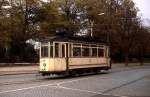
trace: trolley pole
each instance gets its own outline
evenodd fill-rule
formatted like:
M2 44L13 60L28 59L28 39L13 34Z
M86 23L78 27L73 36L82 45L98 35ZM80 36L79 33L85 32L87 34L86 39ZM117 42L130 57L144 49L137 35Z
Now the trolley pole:
M108 24L107 30L108 28L107 32L108 31L106 34L108 35L106 35L106 39L107 41L106 40L108 47L109 45L109 49L111 45L110 42L110 36L112 28L113 23L111 22L113 21L112 18L113 20L112 15L112 11L111 13L112 9L112 0L110 0L110 5L108 9L107 15L108 15L109 18L110 16L110 24ZM110 52L109 55L110 57Z
M110 5L108 9L108 12L107 15L109 15L110 16L110 26L107 27L108 30L107 30L108 32L107 32L107 45L108 45L108 51L109 53L108 53L109 58L110 58L110 54L112 53L110 51L111 44L110 44L110 34L111 34L112 26L114 24L112 22L114 21L112 20L113 18L112 18L112 12L111 11L112 11L112 0L110 0ZM108 64L110 65L110 68L112 67L112 62L111 62L111 59L108 59ZM108 24L109 25L109 24ZM110 27L110 28L109 27ZM109 28L109 29L108 28Z

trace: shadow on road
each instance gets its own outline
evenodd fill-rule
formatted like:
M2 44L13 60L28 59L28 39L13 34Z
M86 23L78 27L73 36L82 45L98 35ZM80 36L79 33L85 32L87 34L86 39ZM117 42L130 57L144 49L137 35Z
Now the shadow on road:
M56 80L61 79L68 79L79 78L83 77L82 78L86 77L90 76L88 77L95 75L102 75L109 74L109 72L103 71L104 72L93 73L95 72L89 73L85 73L81 74L77 73L73 75L62 75L52 74L47 76L43 76L43 79L41 80L53 80L58 79Z

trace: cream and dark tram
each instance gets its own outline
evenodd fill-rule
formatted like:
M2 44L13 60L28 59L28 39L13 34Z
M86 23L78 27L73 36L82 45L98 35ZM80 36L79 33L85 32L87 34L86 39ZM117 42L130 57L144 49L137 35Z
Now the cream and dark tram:
M106 43L106 42L99 39L93 38L76 37L71 36L59 35L55 35L55 36L44 38L46 39L41 40L40 45L40 68L39 72L43 75L56 74L71 74L79 72L85 72L92 71L96 72L102 70L107 70L111 68L111 66L109 54L109 47Z

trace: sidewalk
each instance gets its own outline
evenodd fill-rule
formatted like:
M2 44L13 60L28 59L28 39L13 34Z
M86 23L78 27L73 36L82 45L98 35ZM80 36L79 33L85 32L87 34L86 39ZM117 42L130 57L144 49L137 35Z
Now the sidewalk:
M5 75L10 75L23 74L28 74L37 73L39 68L39 66L12 66L14 67L8 66L10 67L0 67L0 76Z
M143 66L150 66L150 63L145 63L142 65L139 64L141 63L129 63L128 66L125 66L125 63L113 63L112 66L112 68L117 68L130 67Z
M40 66L11 66L7 67L0 67L0 76L5 75L10 75L25 74L29 74L38 73L39 67ZM112 66L112 70L114 68L118 69L116 68L120 69L118 68L126 68L140 66L140 64L138 63L129 63L128 67L127 65L126 67L124 63L113 63ZM145 64L141 66L150 66L150 63L143 63Z

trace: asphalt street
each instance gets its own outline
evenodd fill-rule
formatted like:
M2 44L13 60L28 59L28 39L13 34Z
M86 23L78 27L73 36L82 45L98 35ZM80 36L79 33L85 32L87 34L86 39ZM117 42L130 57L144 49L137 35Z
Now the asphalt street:
M146 65L148 66L139 66L116 68L112 68L111 70L97 74L89 74L80 76L72 77L58 77L54 76L46 77L39 76L38 73L29 74L11 75L6 75L0 76L0 97L134 97L138 96L145 97L143 96L150 97L150 65Z

